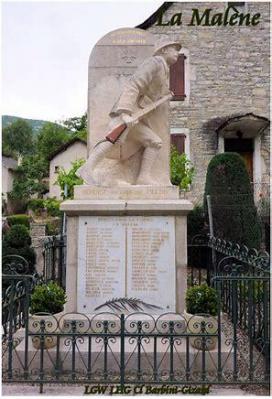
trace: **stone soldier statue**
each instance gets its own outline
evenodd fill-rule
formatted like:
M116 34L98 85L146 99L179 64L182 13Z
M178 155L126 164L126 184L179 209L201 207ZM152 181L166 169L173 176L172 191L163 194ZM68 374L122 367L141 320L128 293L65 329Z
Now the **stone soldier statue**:
M108 134L106 139L101 141L92 149L86 162L77 172L77 175L83 179L85 183L93 185L99 184L94 178L93 173L100 161L110 156L110 155L117 143L127 149L123 153L124 159L128 158L140 148L143 149L139 172L135 182L131 184L142 185L155 185L160 183L154 181L151 175L152 166L159 155L160 150L162 146L162 140L156 132L158 124L163 117L168 117L166 112L164 116L165 104L171 96L169 88L169 66L176 62L182 45L178 41L164 39L158 42L155 46L155 50L153 56L145 60L138 68L135 73L125 84L121 94L118 100L113 107L110 114L111 119L108 130L113 129L117 126L124 126L121 130L116 128L118 135L112 140L113 135ZM123 179L119 179L116 185L131 185Z

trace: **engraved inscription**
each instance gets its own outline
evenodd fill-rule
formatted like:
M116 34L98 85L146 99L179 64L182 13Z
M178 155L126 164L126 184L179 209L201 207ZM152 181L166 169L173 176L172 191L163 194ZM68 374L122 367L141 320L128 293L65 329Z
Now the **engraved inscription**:
M100 229L96 227L87 228L86 243L86 250L85 289L86 297L96 297L96 298L108 296L114 296L116 289L119 283L118 278L118 272L120 268L120 263L121 261L114 250L120 248L120 243L118 239L114 238L112 228L104 227Z
M169 240L169 232L164 232L157 228L155 229L145 229L141 227L132 228L131 234L132 244L132 258L131 289L134 291L150 291L159 292L158 270L159 271L158 265L160 250L165 240Z
M83 217L79 218L79 250L78 257L79 261L78 274L78 311L93 312L96 307L114 298L127 297L133 297L148 303L157 305L162 307L162 311L168 310L175 311L175 248L174 217L168 216L123 216L119 217L103 216Z

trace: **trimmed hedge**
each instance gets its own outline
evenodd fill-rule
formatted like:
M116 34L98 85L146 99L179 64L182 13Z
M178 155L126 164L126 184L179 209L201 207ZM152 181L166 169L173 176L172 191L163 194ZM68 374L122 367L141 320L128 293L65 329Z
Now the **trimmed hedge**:
M250 248L254 248L259 249L261 240L261 227L260 222L254 202L254 198L248 173L243 159L238 153L222 153L213 157L208 166L206 178L204 205L206 219L208 222L208 213L207 209L206 196L210 194L214 228L214 236L244 245Z
M29 234L29 232L26 226L22 225L14 225L9 229L5 235L4 240L4 241L7 245L11 247L18 248L31 245L31 238Z
M22 225L14 225L7 231L3 238L2 249L2 256L13 255L20 255L28 261L30 269L30 272L34 272L35 268L36 259L36 255L34 249L30 247L31 243L31 238L28 230L26 226Z
M23 214L16 214L18 215L13 215L7 216L7 220L10 226L17 225L22 225L26 226L29 230L30 226L30 221L31 217L27 215Z

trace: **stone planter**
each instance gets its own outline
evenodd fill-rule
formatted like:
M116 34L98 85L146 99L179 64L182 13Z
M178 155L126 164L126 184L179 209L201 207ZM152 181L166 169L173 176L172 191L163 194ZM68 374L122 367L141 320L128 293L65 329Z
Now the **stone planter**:
M187 325L187 333L194 334L201 334L202 330L203 322L205 323L205 334L212 334L217 333L218 329L218 321L216 316L211 316L203 314L204 315L195 315L188 313L184 310L184 317L186 321ZM214 350L217 345L218 341L218 337L209 337L205 338L205 350ZM190 338L190 345L194 348L200 350L203 348L202 341L202 337L198 336Z
M55 333L59 331L62 327L64 320L60 317L63 315L63 311L55 314L44 313L40 313L34 314L29 316L29 325L28 323L30 333L41 333L41 321L44 320L45 324L45 333ZM48 335L44 339L44 348L49 349L55 347L57 343L57 337ZM35 349L41 349L41 339L38 335L36 336L32 336L32 342Z

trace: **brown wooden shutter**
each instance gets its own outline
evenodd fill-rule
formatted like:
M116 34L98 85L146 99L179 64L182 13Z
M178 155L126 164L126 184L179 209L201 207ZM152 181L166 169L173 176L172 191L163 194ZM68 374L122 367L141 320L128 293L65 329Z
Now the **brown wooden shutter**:
M185 93L185 62L186 56L185 58L184 54L180 54L176 63L171 66L170 67L170 90L174 93L174 97L171 99L174 101L179 101L184 100L186 96Z
M180 155L181 154L185 152L185 143L186 135L184 134L171 134L171 145L174 145L177 149Z

